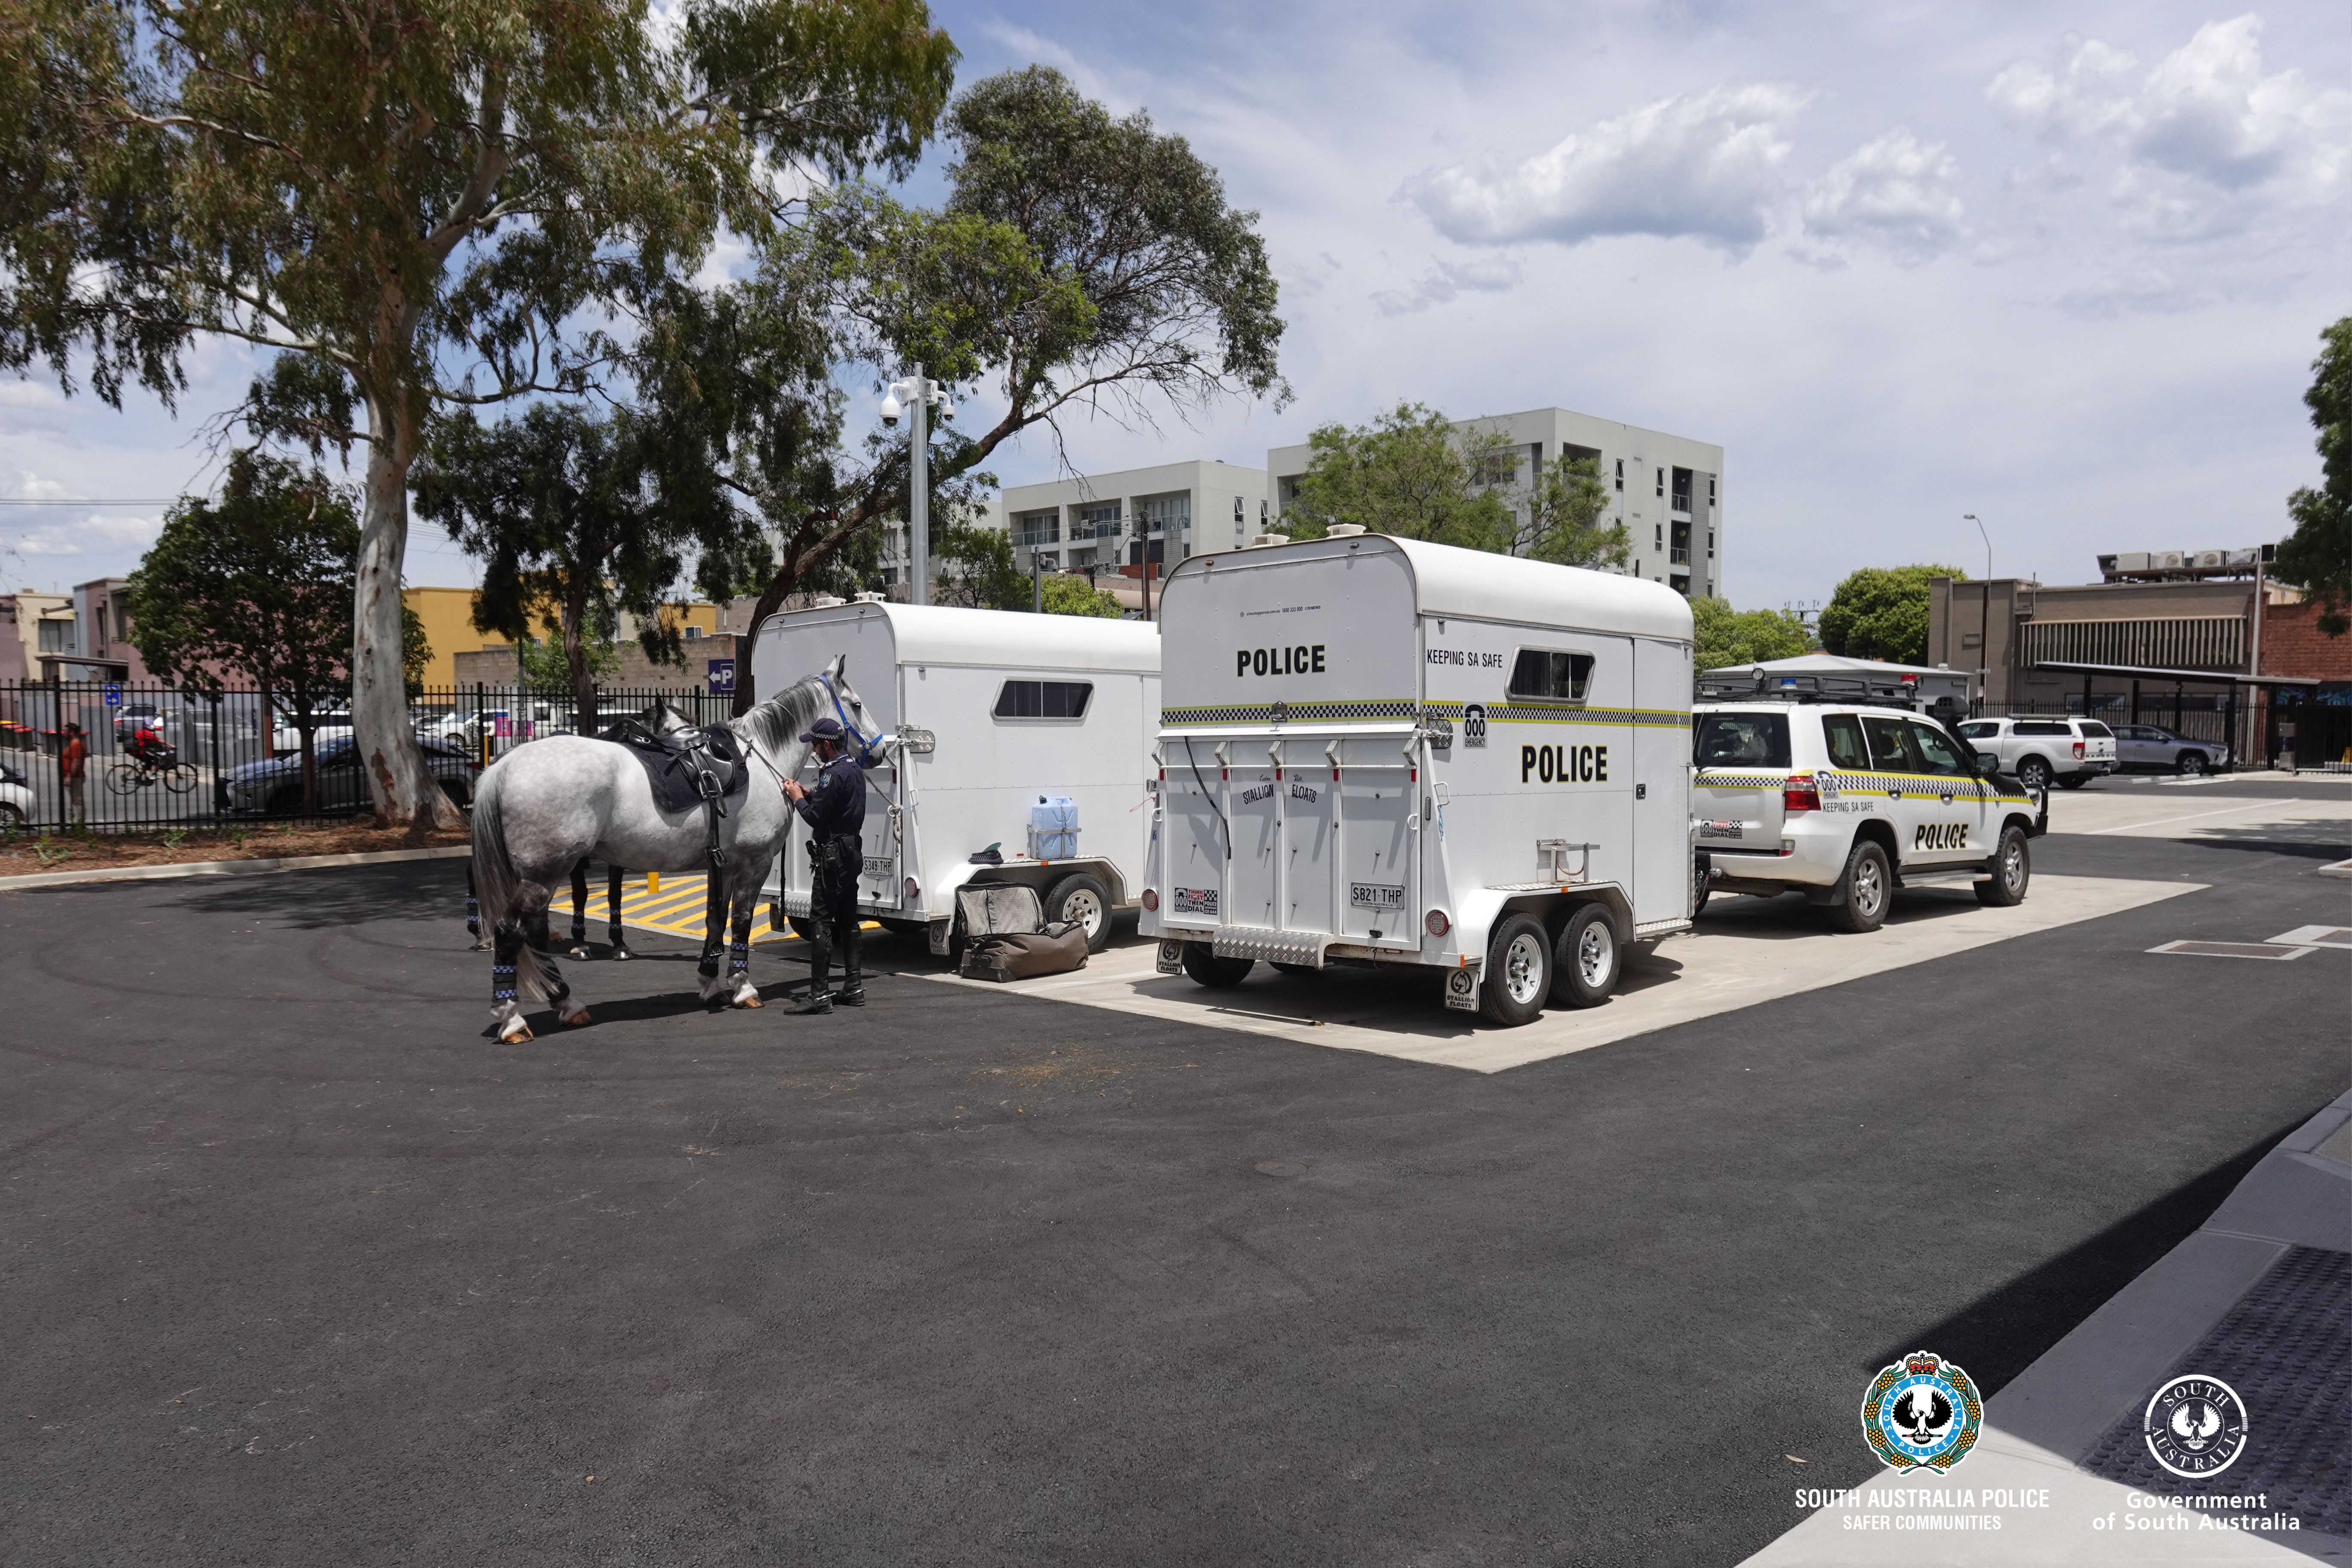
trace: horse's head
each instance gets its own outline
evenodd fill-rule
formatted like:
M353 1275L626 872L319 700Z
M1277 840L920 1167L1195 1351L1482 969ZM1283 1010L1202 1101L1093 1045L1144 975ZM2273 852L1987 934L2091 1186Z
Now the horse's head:
M833 715L843 721L845 729L854 732L848 742L853 753L876 742L880 737L880 726L869 714L862 700L846 677L846 656L839 653L826 668L822 678L838 711Z

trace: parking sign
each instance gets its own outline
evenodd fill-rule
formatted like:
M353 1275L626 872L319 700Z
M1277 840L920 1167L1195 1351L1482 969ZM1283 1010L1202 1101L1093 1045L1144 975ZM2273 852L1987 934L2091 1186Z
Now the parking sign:
M731 695L735 689L735 661L731 658L712 658L708 661L708 691L713 695Z
M122 691L120 685L109 684L104 687L104 704L110 708L122 706Z

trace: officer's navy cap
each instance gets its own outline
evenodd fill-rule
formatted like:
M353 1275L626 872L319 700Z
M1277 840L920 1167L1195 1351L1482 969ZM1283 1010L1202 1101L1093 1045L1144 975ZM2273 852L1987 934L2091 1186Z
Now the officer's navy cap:
M815 721L811 726L809 731L801 734L799 740L805 742L822 740L838 742L844 738L843 728L837 720L827 717Z

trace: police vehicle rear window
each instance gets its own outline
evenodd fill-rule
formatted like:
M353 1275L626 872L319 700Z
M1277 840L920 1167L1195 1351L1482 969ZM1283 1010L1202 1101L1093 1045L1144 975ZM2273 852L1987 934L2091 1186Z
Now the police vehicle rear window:
M2013 734L2021 736L2068 736L2071 732L2063 722L2050 721L2021 721L2014 724Z
M1091 683L1014 679L1004 682L994 708L994 716L1001 719L1045 719L1078 720L1084 717L1091 692Z
M1749 766L1785 769L1792 765L1788 716L1783 712L1764 713L1717 713L1699 716L1695 732L1695 761L1702 767Z
M1528 648L1517 652L1507 691L1513 700L1559 701L1583 702L1594 660L1591 654Z

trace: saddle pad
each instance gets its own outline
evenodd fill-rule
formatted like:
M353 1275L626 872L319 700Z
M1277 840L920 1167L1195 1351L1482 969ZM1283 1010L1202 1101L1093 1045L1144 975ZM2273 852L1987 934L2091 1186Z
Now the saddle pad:
M698 779L706 769L718 778L722 802L739 800L747 793L751 769L732 731L722 726L681 730L653 737L630 732L630 726L623 723L608 732L614 743L622 745L645 767L656 806L665 813L677 813L698 807L703 798Z
M968 941L1009 932L1034 932L1044 929L1043 907L1035 889L1021 884L984 884L965 886L957 890L957 903Z

